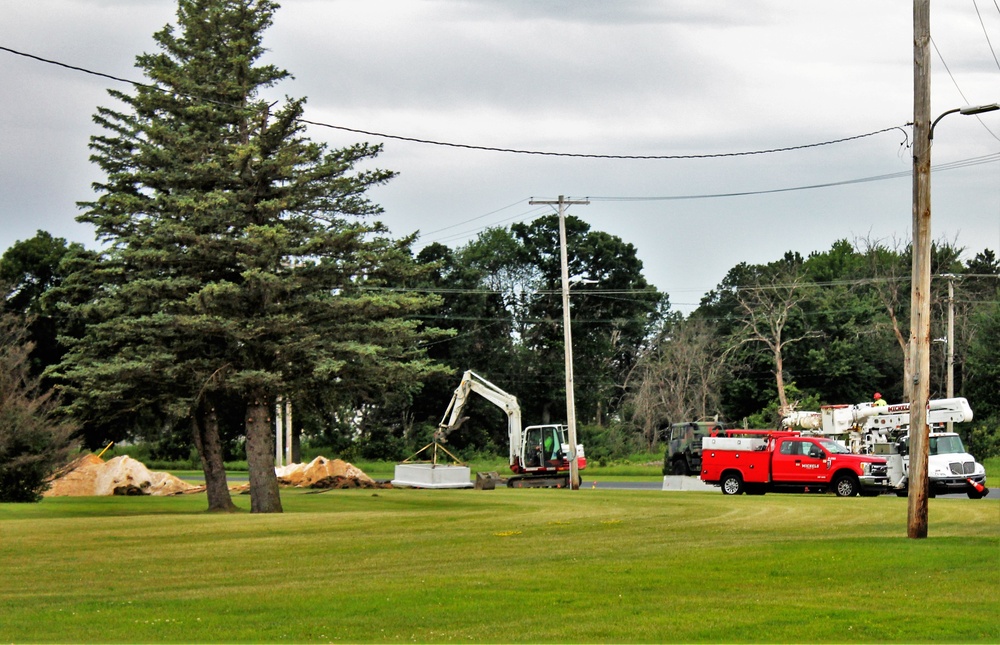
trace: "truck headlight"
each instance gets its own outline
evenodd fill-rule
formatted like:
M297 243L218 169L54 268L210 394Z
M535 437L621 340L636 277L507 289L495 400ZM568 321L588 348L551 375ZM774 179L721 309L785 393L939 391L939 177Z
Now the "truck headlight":
M862 476L863 475L867 476L871 474L871 470L872 464L869 462L863 462L861 465Z

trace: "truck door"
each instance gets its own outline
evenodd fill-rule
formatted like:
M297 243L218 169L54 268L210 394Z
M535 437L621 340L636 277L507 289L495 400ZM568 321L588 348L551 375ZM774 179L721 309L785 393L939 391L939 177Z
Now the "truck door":
M824 465L825 453L817 446L811 442L800 438L788 438L780 440L780 444L772 459L772 479L776 482L802 482L806 483L824 480L826 471Z
M792 482L799 481L801 474L802 441L791 438L778 439L778 447L772 454L772 482Z

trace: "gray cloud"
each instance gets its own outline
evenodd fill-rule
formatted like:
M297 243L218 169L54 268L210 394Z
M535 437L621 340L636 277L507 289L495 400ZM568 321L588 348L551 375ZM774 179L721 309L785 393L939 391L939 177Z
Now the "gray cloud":
M903 3L856 0L828 3L765 0L719 3L687 1L285 0L265 41L272 61L296 76L275 89L274 97L308 96L307 119L392 134L478 145L601 154L689 154L741 151L818 142L903 124L912 118L912 47L910 8ZM452 149L387 139L378 165L399 171L399 178L373 192L393 232L448 230L420 240L462 243L483 226L538 214L526 204L528 196L668 196L766 190L908 171L912 163L897 131L860 141L778 155L687 161L611 161L537 157ZM575 214L637 246L651 281L680 302L695 301L739 261L766 262L789 250L825 250L835 239L866 235L906 239L910 226L909 179L747 197L672 201L593 202ZM90 118L98 105L110 105L105 88L129 89L121 84L0 53L0 248L41 229L89 243L93 232L74 222L77 201L89 199L98 172L88 161L87 138L96 132ZM156 50L151 36L174 18L174 0L1 0L0 45L141 81L134 56ZM972 251L1000 247L1000 181L997 162L935 175L935 235L955 236ZM972 6L961 0L935 0L935 39L965 95L973 102L996 102L999 74ZM948 119L934 148L936 163L996 153L1000 145L975 118ZM940 62L935 59L933 106L939 112L964 103ZM312 126L310 136L338 147L368 137ZM1000 18L987 17L992 41L1000 46ZM1000 117L984 114L982 122L1000 135ZM461 223L517 202L517 206L467 225Z

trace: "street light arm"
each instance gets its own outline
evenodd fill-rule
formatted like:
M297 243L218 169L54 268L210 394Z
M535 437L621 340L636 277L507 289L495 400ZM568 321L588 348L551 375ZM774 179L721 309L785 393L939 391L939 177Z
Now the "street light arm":
M938 122L943 118L948 115L953 113L960 112L962 108L954 108L943 113L936 118L932 123L930 127L928 139L933 140L934 130Z
M935 127L940 120L946 116L957 112L963 115L975 115L996 110L1000 110L1000 103L987 104L974 106L967 106L946 111L937 117L931 124L928 139L933 140L934 132Z

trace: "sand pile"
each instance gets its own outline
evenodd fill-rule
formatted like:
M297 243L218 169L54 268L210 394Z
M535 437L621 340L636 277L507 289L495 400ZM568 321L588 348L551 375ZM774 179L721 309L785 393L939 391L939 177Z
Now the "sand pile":
M382 488L387 486L372 479L360 469L345 461L338 459L330 460L321 456L306 464L293 464L275 469L280 485L308 488Z
M106 463L91 453L75 460L55 474L49 490L44 493L45 497L68 496L150 495L172 495L204 489L188 483L168 473L149 471L144 464L125 455L113 458Z

